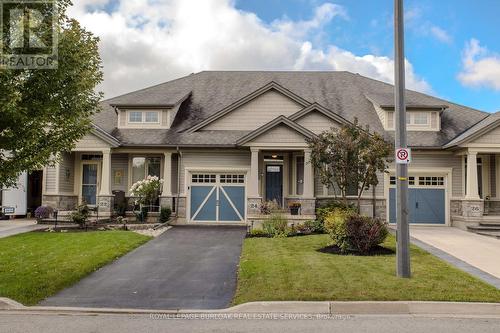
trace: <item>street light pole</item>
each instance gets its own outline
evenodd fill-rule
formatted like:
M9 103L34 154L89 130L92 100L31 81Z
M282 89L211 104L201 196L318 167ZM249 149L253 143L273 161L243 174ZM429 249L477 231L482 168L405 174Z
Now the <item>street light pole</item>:
M405 94L404 32L404 21L403 0L394 0L395 8L394 16L395 30L395 109L396 123L395 140L395 148L407 148L406 117ZM397 259L397 266L396 268L398 277L408 278L411 276L410 263L409 238L408 209L408 165L396 163L396 205L397 235L396 233L397 245L396 253Z

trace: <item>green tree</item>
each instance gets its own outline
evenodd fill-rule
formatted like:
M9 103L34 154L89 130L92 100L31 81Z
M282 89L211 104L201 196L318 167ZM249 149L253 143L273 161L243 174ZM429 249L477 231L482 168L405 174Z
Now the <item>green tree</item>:
M357 118L353 124L346 124L338 129L333 128L308 141L309 146L312 150L310 163L314 166L322 184L334 190L335 197L338 193L347 205L347 192L349 187L353 186L357 187L357 201L358 213L360 208L360 201L363 191L378 184L377 172L386 172L387 166L387 159L392 151L392 145L388 143L377 133L370 133L368 127L364 130L358 124Z
M65 13L67 8L72 3L68 0L57 0L58 15L55 31L58 35L58 48L57 69L9 69L0 67L0 187L13 185L18 175L23 171L35 170L54 162L60 152L69 151L91 128L91 118L99 109L99 101L103 95L94 89L102 80L101 61L98 51L98 39L81 27L76 20L68 18Z

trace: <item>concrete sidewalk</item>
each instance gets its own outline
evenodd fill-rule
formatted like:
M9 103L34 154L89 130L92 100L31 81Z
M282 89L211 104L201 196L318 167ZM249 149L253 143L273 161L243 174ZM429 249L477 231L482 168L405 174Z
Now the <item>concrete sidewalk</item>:
M0 313L4 311L22 313L92 314L140 314L151 313L177 315L202 314L287 314L312 314L335 315L419 315L446 316L480 316L500 318L500 303L446 302L404 301L336 301L332 302L324 301L274 301L250 302L223 309L180 309L172 310L150 309L102 308L78 307L38 306L25 306L10 299L0 297Z
M36 220L32 219L15 219L11 220L0 220L0 238L2 238L18 234L34 231L34 230L45 229L49 226L45 225L40 225L36 224Z
M452 256L460 260L500 279L500 240L491 237L483 236L468 232L452 227L433 227L411 226L410 231L411 237L447 253Z

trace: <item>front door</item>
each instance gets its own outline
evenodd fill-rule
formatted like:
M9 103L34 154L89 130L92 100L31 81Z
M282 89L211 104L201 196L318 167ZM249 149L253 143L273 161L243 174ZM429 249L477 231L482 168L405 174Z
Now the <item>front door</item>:
M83 167L82 174L82 202L83 202L89 205L96 205L97 188L98 170L98 163L86 163L81 166Z
M266 165L266 201L276 201L281 207L283 198L283 180L282 165Z

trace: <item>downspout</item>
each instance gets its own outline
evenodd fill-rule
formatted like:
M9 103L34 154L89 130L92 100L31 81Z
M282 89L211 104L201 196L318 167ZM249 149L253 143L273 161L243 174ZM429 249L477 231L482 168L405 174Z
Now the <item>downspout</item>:
M180 151L178 145L176 148L178 154L177 169L177 196L176 200L175 207L176 216L178 217L178 211L180 196L180 176L181 164L182 152Z

